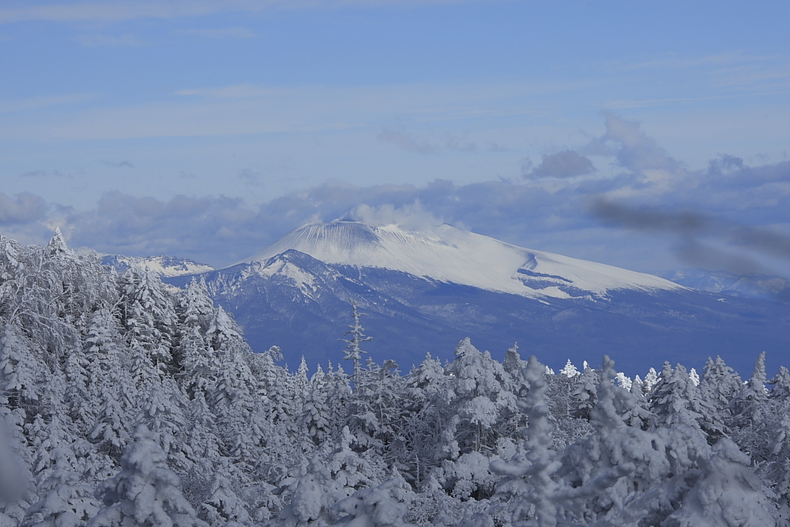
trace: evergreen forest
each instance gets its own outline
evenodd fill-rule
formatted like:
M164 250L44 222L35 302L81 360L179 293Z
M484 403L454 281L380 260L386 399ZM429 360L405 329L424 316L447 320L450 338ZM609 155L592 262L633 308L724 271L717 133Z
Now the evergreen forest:
M532 357L522 359L515 344L500 363L465 339L458 344L453 361L443 363L429 355L407 372L392 360L379 365L365 358L364 319L354 303L349 305L349 328L338 328L338 349L327 352L339 362L285 369L279 347L253 354L233 318L210 300L204 282L194 280L181 290L163 284L155 273L132 267L122 272L101 265L98 254L71 251L58 231L46 247L24 246L0 236L0 527L266 526L301 527L336 525L352 527L647 526L790 526L790 375L785 367L766 374L763 354L757 355L753 372L743 379L719 358L710 358L701 373L668 363L632 379L618 372L608 356L554 373Z

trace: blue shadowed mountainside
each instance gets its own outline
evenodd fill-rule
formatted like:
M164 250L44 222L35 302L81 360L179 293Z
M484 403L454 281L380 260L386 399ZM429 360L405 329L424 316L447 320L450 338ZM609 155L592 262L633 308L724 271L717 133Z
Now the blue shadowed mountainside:
M617 360L618 367L630 375L640 374L667 361L701 369L707 357L719 355L738 371L748 371L757 354L766 350L771 367L787 356L786 344L790 338L790 306L778 302L693 290L654 276L513 246L445 225L427 232L408 231L394 226L370 226L355 222L314 223L296 230L263 251L234 266L197 275L164 278L173 285L183 286L196 276L205 279L212 299L235 316L253 350L263 351L274 345L281 347L287 363L294 369L304 356L311 368L342 359L342 335L350 321L350 301L354 300L365 315L362 320L367 333L375 338L364 347L376 363L392 358L405 370L429 354L449 360L458 341L469 336L478 348L491 350L493 357L501 357L516 341L524 354L537 354L552 368L561 368L568 359L579 365L585 360L594 364L605 353Z

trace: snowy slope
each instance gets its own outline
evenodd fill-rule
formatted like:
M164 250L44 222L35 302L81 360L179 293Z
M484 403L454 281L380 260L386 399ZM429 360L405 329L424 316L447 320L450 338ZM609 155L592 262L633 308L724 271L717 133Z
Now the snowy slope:
M115 268L121 271L132 265L153 271L164 277L173 277L185 275L190 275L208 272L214 269L212 266L195 262L191 260L163 255L162 256L142 257L133 257L118 255L106 255L102 257L102 263Z
M288 250L297 250L325 263L394 270L437 281L465 285L492 291L536 297L572 298L584 293L596 296L605 296L607 291L624 289L644 291L677 290L682 286L661 278L601 264L519 247L446 225L423 231L409 231L395 225L371 226L358 222L338 221L312 223L294 230L275 243L240 263L262 263Z
M309 224L292 232L273 245L237 265L203 274L211 298L236 318L253 350L264 351L273 345L280 345L290 366L297 367L303 355L310 364L341 360L343 344L338 342L349 324L349 301L354 300L365 315L366 333L375 337L366 349L375 362L393 359L405 367L419 363L426 354L450 360L457 341L469 336L478 347L500 355L517 341L525 353L546 357L552 367L559 370L568 358L579 365L584 359L591 362L606 354L615 359L622 372L640 373L655 365L655 358L688 364L701 371L707 357L719 355L738 370L748 371L755 355L766 350L769 356L785 356L790 330L790 306L754 299L730 297L695 290L655 277L608 266L514 246L447 226L415 233L393 225L375 227L352 221ZM183 288L193 277L188 275L164 279L167 283Z
M699 269L681 269L665 272L662 276L683 286L713 293L749 298L756 298L790 303L790 280L778 276L755 274L738 275L721 271L710 271Z

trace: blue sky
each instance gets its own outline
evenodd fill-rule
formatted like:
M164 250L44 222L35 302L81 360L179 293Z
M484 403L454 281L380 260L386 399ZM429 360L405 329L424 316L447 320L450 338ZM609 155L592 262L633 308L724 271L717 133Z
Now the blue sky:
M0 232L26 243L43 243L58 225L73 245L129 255L174 254L221 266L242 259L303 222L350 215L385 222L411 216L449 222L517 244L650 272L686 266L784 274L790 254L790 41L786 36L789 2L622 2L395 0L246 0L140 1L2 2L0 17Z

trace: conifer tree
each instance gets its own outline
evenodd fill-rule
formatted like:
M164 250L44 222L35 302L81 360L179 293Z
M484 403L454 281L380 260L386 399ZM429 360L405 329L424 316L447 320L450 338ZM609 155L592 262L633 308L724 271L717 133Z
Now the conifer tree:
M660 487L672 467L667 457L665 440L656 432L643 430L638 421L632 419L634 410L640 406L631 392L613 384L615 378L614 361L604 356L596 393L596 403L590 413L590 423L594 431L590 436L568 447L562 455L562 467L557 471L563 482L571 487L565 494L573 498L566 507L569 514L577 520L591 521L596 518L601 524L615 526L635 525L637 520L653 515L645 524L658 525L666 510L651 510L649 500L651 496L660 495Z
M344 350L344 360L351 360L353 365L351 381L356 385L360 377L361 369L361 361L362 355L368 353L362 350L360 346L365 342L372 340L372 337L364 335L364 329L361 324L360 317L365 314L358 311L356 301L351 299L352 313L352 323L345 335L350 335L350 339L339 339L347 344Z
M352 495L338 502L333 507L335 515L340 517L334 525L340 527L417 527L405 522L403 518L407 511L407 506L402 502L409 494L408 486L400 475L396 474L395 476L374 487L358 490Z
M772 387L768 395L769 398L776 401L786 401L790 400L790 373L785 366L780 366L776 375L767 382L772 385Z
M175 327L176 317L175 308L172 301L163 291L161 280L152 270L142 270L131 267L127 271L127 278L125 323L129 331L132 343L136 341L145 349L153 365L162 371L166 371L173 367L173 350L175 343Z
M734 398L731 403L733 411L733 420L734 426L741 427L752 425L758 417L758 414L767 399L767 394L765 388L766 381L765 362L765 352L761 352L756 359L752 374L749 379L742 387L740 391Z
M95 414L95 420L89 436L95 441L101 451L117 460L130 439L132 423L129 418L134 413L139 396L128 371L124 366L121 349L117 337L119 333L115 320L107 310L99 310L93 315L88 336L85 340L86 354L89 360L90 384L90 398L102 402Z
M0 391L0 527L15 527L24 511L18 504L28 488L30 480L30 475L21 462L20 450L22 449L8 429L6 419L8 415L3 411L6 407L6 401Z
M208 496L201 505L201 514L211 525L224 524L231 522L243 523L251 520L250 516L243 502L232 488L231 484L222 474L216 474L209 490Z
M460 418L456 439L462 450L490 451L495 444L494 429L507 424L514 426L519 420L510 419L518 414L515 395L505 388L508 382L506 374L501 364L493 360L489 352L480 352L472 345L471 340L467 338L458 343L455 353L455 358L444 371L452 378L449 385L454 395L452 412Z
M206 523L197 518L195 510L183 496L179 487L180 481L174 472L167 466L165 453L156 442L154 436L143 424L135 430L132 441L121 458L121 470L118 475L103 484L103 497L104 507L87 523L88 527L207 527Z
M45 374L45 368L35 357L29 339L24 335L24 331L15 323L7 322L0 327L0 393L5 396L9 409L18 410L31 419L38 412L39 400L39 387Z
M556 453L551 451L552 441L552 426L549 420L549 406L546 398L547 386L544 376L545 368L534 356L530 356L524 372L524 377L529 389L527 397L519 406L528 414L528 425L525 430L524 457L513 464L495 460L491 465L492 471L507 477L500 483L498 491L509 495L514 502L509 505L511 516L508 521L515 525L534 518L534 525L541 527L555 527L559 515L557 499L560 489L559 484L551 477L561 466L556 457Z
M589 367L585 360L585 367L579 375L573 377L575 385L572 396L573 416L583 419L589 419L590 413L596 402L596 393L598 384L600 379L600 372Z
M708 527L736 525L743 527L770 527L776 525L772 507L763 490L760 480L751 469L749 456L741 452L736 444L727 438L722 438L714 447L710 458L700 462L702 473L684 499L681 507L670 515L661 525L668 527Z
M39 487L39 492L42 498L28 509L25 524L34 527L72 527L82 526L100 510L100 504L94 495L94 487L73 471L69 459L69 453L64 451L69 447L61 447L56 456L57 460L53 469Z

